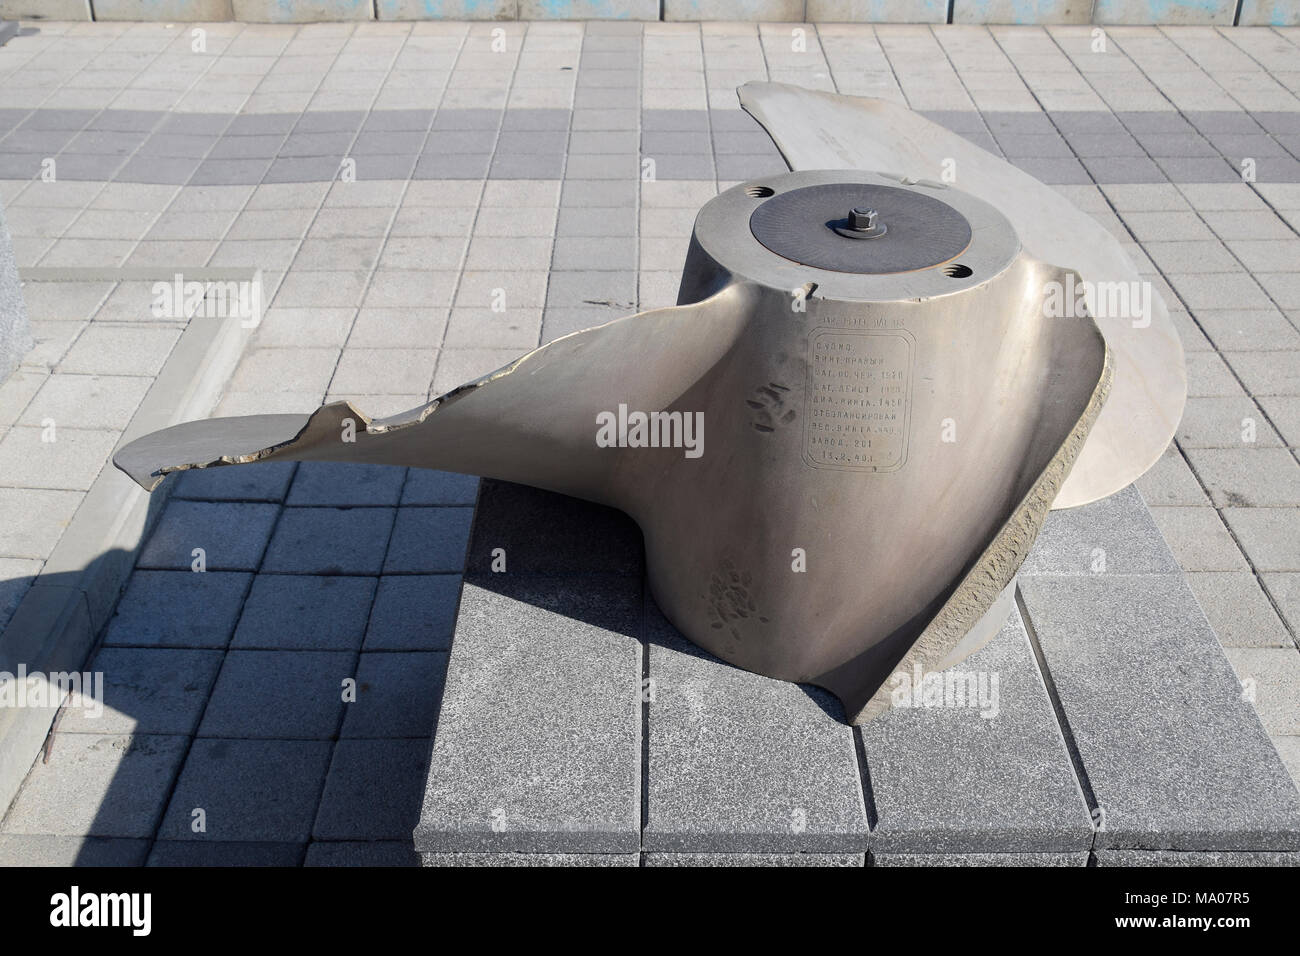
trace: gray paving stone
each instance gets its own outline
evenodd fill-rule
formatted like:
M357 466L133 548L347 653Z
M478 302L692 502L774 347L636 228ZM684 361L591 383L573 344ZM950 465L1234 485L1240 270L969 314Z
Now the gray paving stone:
M565 156L561 153L551 155L527 154L503 154L498 152L492 160L488 174L489 178L496 180L516 179L520 180L557 179L563 175L565 167Z
M332 748L330 741L198 739L193 743L159 830L159 838L191 841L303 843L307 842ZM203 810L207 832L194 832L196 808Z
M1290 636L1274 608L1262 590L1254 573L1241 572L1192 572L1187 575L1188 582L1222 645L1226 647L1279 647L1292 646Z
M422 866L449 867L634 867L639 866L641 854L636 853L421 853Z
M450 647L461 586L460 574L384 576L380 579L366 631L364 646L365 651L412 651L445 650Z
M1148 507L1171 506L1209 506L1209 500L1177 446L1173 442L1151 468L1133 484Z
M597 573L640 576L642 568L641 532L625 513L530 487L485 479L482 484L466 566L468 573L493 576L494 550L503 550L507 575Z
M638 111L629 108L599 109L583 108L572 113L572 130L580 131L637 130Z
M1276 603L1284 619L1289 626L1293 634L1300 634L1300 573L1288 572L1284 573L1266 573L1259 576L1263 585Z
M368 577L264 574L256 577L243 609L231 646L242 649L317 650L359 650L365 633L368 616L376 588L376 578Z
M490 164L490 155L486 153L460 153L443 155L425 153L419 157L411 174L412 178L417 180L456 179L481 179L486 178Z
M465 507L403 507L398 509L396 520L384 565L384 574L413 573L456 572L463 569L474 509Z
M503 120L503 111L477 108L473 109L438 109L432 124L432 130L495 130L501 127Z
M1300 505L1300 467L1289 451L1279 448L1246 447L1211 449L1188 448L1187 458L1217 507L1251 508L1258 507L1294 507Z
M339 866L372 866L417 867L421 865L420 856L412 848L408 835L405 839L390 841L361 841L315 842L309 845L304 865L310 867Z
M427 739L404 740L340 740L335 748L313 829L315 840L408 840L419 819L429 748Z
M552 267L557 270L622 271L636 270L637 266L637 240L630 238L594 238L560 237L555 240Z
M1234 352L1227 354L1228 362L1241 379L1247 390L1254 396L1283 395L1300 395L1300 351L1294 351Z
M1189 397L1175 438L1183 449L1202 448L1240 448L1247 443L1243 440L1254 435L1253 445L1260 447L1280 447L1282 443L1277 434L1270 426L1255 402L1245 395L1211 397Z
M138 155L129 159L112 174L112 179L118 182L167 184L182 185L189 181L199 164L197 159L165 157L151 157Z
M649 602L646 611L652 698L648 710L648 786L643 848L658 852L862 852L867 848L867 819L851 728L842 722L842 710L832 696L813 688L772 680L728 666L687 642Z
M217 141L214 136L204 135L169 133L159 131L148 137L141 147L138 155L144 157L202 159L210 151Z
M229 136L250 136L274 134L287 134L294 125L298 118L297 114L285 113L237 114L224 132Z
M1209 507L1152 507L1149 512L1176 558L1178 566L1187 571L1225 571L1248 570L1249 566L1233 538L1226 528L1219 512Z
M151 867L294 867L299 865L303 856L303 846L297 843L239 842L200 842L188 840L158 840L149 855L147 865Z
M720 155L716 158L717 178L722 181L752 179L786 172L788 168L784 161L777 155L752 156L738 155ZM680 178L695 179L702 177L681 175ZM672 178L665 175L661 178Z
M1019 572L1023 577L1044 574L1136 574L1172 572L1178 568L1138 490L1131 487L1104 499L1081 507L1051 512Z
M219 135L227 128L233 116L220 113L196 113L176 112L168 115L163 119L158 128L159 133L191 135Z
M356 701L348 704L341 735L345 738L412 738L427 742L434 730L446 672L447 656L445 652L383 652L361 654L356 672L357 688Z
M204 160L196 169L187 186L258 184L271 166L271 160L267 158L231 158L213 159L209 158Z
M0 867L32 867L111 866L136 867L143 865L150 848L150 839L136 839L48 835L42 834L18 835L0 834Z
M635 271L624 271L557 270L551 273L546 292L546 303L548 312L556 307L589 307L595 305L604 305L621 310L635 309L636 297L637 275ZM567 210L561 210L562 219Z
M1300 866L1300 853L1260 851L1244 852L1203 852L1199 851L1103 849L1097 851L1095 855L1098 866L1177 867L1295 866Z
M1041 181L1050 185L1065 184L1089 184L1093 182L1086 169L1075 158L1040 158L1023 157L1013 160L1013 164Z
M708 180L722 177L721 159L716 167L713 155L705 153L698 154L670 153L668 154L648 154L654 161L654 178L659 181L682 180L692 181L697 180Z
M1082 162L1088 173L1097 183L1116 184L1128 184L1163 183L1169 180L1167 172L1146 156L1120 156L1118 157L1083 157Z
M280 134L262 135L230 136L218 140L208 155L208 160L225 159L262 159L268 161L276 155L285 137Z
M596 237L635 236L637 229L636 210L629 207L619 208L566 206L560 212L556 226L556 235L562 237ZM568 275L572 273L558 273L558 275ZM609 275L612 273L599 273L599 275Z
M991 643L951 670L953 691L940 684L928 703L918 702L912 674L892 675L888 684L906 706L898 706L860 729L877 817L871 836L872 853L1020 853L1088 850L1092 839L1092 822L1017 608Z
M193 734L222 661L222 652L215 650L104 647L99 651L85 669L102 675L102 696L97 685L71 695L59 721L61 733L116 734Z
M246 573L137 570L132 574L106 632L105 645L120 645L224 648L232 635L252 576Z
M843 854L806 852L805 853L647 853L642 856L646 867L706 867L710 868L735 867L861 867L865 865L865 853L847 853Z
M48 762L37 760L5 817L2 831L7 834L46 834L62 836L152 837L168 791L188 747L188 737L151 735L101 735L76 733L53 735Z
M1279 755L1296 785L1300 788L1300 736L1273 737L1273 742L1277 748Z
M1148 133L1136 132L1135 137L1150 154L1158 159L1169 158L1196 157L1205 158L1218 156L1218 152L1210 142L1196 132L1166 132Z
M354 657L351 653L319 651L270 651L232 650L227 654L197 733L204 737L328 739L337 735L343 711L344 680L354 676Z
M301 114L292 130L297 133L344 132L357 130L369 114L360 110L311 110Z
M274 160L261 181L265 183L301 183L334 180L340 169L342 155L330 155L326 156L303 156L281 157Z
M345 509L316 507L285 508L267 551L263 570L281 573L378 575L382 566L396 509L375 507Z
M582 180L566 176L561 189L561 206L586 206L613 207L634 205L637 201L637 181L607 180Z
M1148 155L1139 142L1118 125L1113 129L1109 129L1104 132L1067 132L1066 136L1070 147L1076 154L1085 159L1092 157L1144 157Z
M406 468L384 465L327 462L304 462L299 467L286 500L289 505L319 506L396 505L400 499L406 474Z
M1047 114L1039 112L995 111L987 111L983 113L984 121L995 136L1001 134L1014 134L1025 135L1029 134L1048 135L1056 132L1052 120Z
M477 499L479 480L477 476L417 468L408 469L400 503L404 505L474 505Z
M1251 700L1267 732L1274 737L1300 736L1300 655L1293 644L1280 648L1227 648L1225 652L1243 686L1243 694Z
M501 130L563 130L568 129L571 111L566 109L533 109L508 109L504 112L501 123Z
M1241 687L1185 582L1176 573L1171 575L1091 577L1034 577L1021 580L1021 593L1101 818L1095 848L1214 850L1275 850L1300 848L1300 798L1251 706L1243 700Z
M567 149L571 154L637 154L638 144L641 140L637 133L631 130L620 131L578 131L568 134Z
M196 548L203 548L207 570L256 570L279 511L274 505L246 503L214 503L178 500L169 503L138 559L138 568L189 570L196 558L192 553Z
M1293 508L1244 508L1233 507L1223 509L1222 515L1257 571L1300 571L1300 510Z
M644 156L658 156L664 154L692 154L706 156L712 155L712 141L707 127L681 130L658 129L647 127L642 131L640 152Z
M993 866L1016 867L1082 867L1088 864L1088 851L1075 852L974 853L901 853L871 854L870 866L932 867L980 867Z
M710 127L710 115L708 110L684 109L647 109L641 113L641 127L647 131L673 130L696 131L708 131Z
M466 580L415 846L420 852L634 852L640 849L641 589L639 578L589 575L543 578L517 573Z

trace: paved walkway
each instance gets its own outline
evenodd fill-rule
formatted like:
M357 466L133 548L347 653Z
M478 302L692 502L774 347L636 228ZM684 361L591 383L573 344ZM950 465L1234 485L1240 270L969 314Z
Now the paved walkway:
M1300 777L1300 331L1300 30L1112 28L1099 52L1088 29L596 23L208 25L201 53L190 29L140 24L41 24L0 49L0 195L23 269L262 268L269 307L216 413L307 411L325 399L348 398L373 416L406 409L563 333L672 301L694 211L722 187L784 167L763 133L736 107L735 85L764 78L903 101L1052 183L1114 231L1167 300L1185 341L1191 396L1176 442L1139 486L1294 776ZM0 859L337 862L407 859L476 490L474 480L394 469L293 465L183 475L91 665L106 674L108 712L94 721L72 708L0 826ZM77 501L183 324L154 316L151 280L30 281L25 290L39 344L20 374L0 388L0 503L17 520L0 529L3 618L32 580ZM46 418L78 441L39 442ZM207 574L191 573L194 548L203 547ZM358 703L343 703L344 680L354 676Z

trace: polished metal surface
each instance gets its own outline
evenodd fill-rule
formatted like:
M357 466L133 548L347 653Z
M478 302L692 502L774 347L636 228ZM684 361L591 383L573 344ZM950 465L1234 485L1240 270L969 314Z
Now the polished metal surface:
M750 82L739 88L740 104L767 130L792 170L843 168L887 171L894 179L910 182L941 181L994 205L1012 224L1030 256L1071 268L1084 281L1065 287L1068 314L1080 312L1071 306L1075 294L1100 328L1113 355L1114 380L1108 402L1053 507L1078 506L1120 491L1151 467L1169 445L1181 417L1187 389L1182 345L1157 288L1141 278L1114 236L1052 188L960 136L895 103L879 99L831 94L778 83ZM1046 306L1042 288L1031 291Z
M1047 319L1031 291L1070 274L1024 254L1014 230L998 210L963 192L934 183L909 185L875 174L841 170L783 174L734 187L704 206L697 217L676 308L647 312L562 338L402 416L373 421L343 401L306 416L259 416L191 423L149 435L119 450L114 462L147 488L180 469L283 459L379 462L473 473L537 486L621 508L644 530L649 585L664 614L691 640L732 664L770 676L825 686L841 699L848 719L861 722L890 705L883 683L893 671L947 667L996 630L1012 581L1104 400L1110 377L1106 345L1091 318ZM969 226L971 239L958 258L897 273L848 272L797 263L761 242L750 225L763 202L795 203L805 190L870 197L881 218L937 202ZM859 240L834 235L819 210L793 220L826 230L830 241L857 249L894 241L916 261L935 257L921 221L877 239ZM880 204L888 189L904 194Z

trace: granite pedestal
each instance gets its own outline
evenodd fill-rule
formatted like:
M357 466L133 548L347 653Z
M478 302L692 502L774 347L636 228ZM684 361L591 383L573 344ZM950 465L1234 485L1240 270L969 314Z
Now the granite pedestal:
M1016 609L994 640L946 674L942 686L912 689L898 676L898 707L860 729L846 725L835 699L815 688L779 682L736 669L688 643L662 616L645 588L639 531L620 513L521 486L485 481L482 486L415 848L427 865L1020 865L1292 863L1300 858L1300 797L1139 495L1131 489L1091 506L1052 514L1020 576Z

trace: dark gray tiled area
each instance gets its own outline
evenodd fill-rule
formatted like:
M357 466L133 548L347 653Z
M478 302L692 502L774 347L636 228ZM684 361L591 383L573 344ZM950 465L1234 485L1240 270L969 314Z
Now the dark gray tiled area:
M111 110L13 110L0 117L0 174L14 179L39 176L43 159L54 158L59 176L73 180L226 185L337 179L344 159L354 159L356 179L545 179L579 175L584 168L597 177L626 178L616 159L624 156L633 166L653 158L655 178L740 180L784 169L775 147L748 115L719 110L637 109L636 87L604 87L619 70L580 74L576 109L310 111L299 114L169 114ZM940 111L929 116L1050 183L1240 182L1239 163L1247 156L1257 161L1257 182L1300 182L1300 142L1289 114L1213 113L988 112ZM599 139L586 129L597 112L626 109L633 117L626 130L642 129L640 140L608 137L620 125L601 121L592 128L607 134Z

